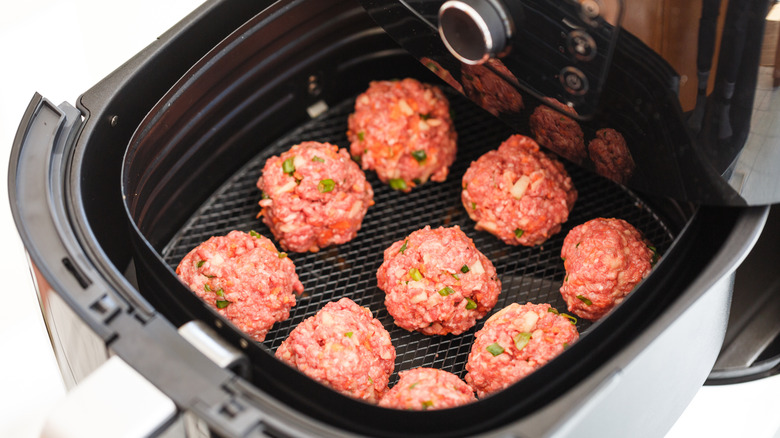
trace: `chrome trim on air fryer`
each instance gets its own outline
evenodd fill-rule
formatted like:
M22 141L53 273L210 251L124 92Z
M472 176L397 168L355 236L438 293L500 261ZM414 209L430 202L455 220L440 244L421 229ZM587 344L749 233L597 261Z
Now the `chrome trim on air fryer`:
M461 62L471 65L478 65L483 64L503 51L512 36L512 27L510 19L499 3L487 0L448 0L440 7L438 15L438 32L445 46Z

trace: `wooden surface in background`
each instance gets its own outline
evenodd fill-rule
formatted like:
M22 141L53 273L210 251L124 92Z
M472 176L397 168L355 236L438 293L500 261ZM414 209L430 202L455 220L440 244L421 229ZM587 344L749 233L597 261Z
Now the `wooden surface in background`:
M680 74L680 99L683 110L688 111L694 108L697 92L697 77L696 56L698 44L698 31L701 12L701 0L624 0L624 10L622 26L662 56ZM720 41L728 0L722 0L718 21L716 41ZM715 72L711 72L707 93L710 93L713 87ZM717 43L711 66L717 66L718 46Z

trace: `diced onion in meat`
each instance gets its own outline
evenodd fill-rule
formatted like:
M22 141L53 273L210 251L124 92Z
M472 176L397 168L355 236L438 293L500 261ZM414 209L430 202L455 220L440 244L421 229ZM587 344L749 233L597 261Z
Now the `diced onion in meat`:
M284 223L279 226L279 230L286 233L291 232L297 229L299 227L294 223Z
M529 311L524 314L519 320L515 322L515 326L519 331L524 332L532 332L535 327L539 317L535 312Z
M420 303L426 300L427 298L427 294L423 289L421 292L413 296L410 300L411 303L416 304Z
M333 315L329 312L320 312L322 313L317 316L320 318L320 324L327 326L327 325L331 325L335 322L334 321Z
M297 184L295 180L291 180L288 182L280 187L275 191L275 195L277 195L293 191L297 185Z
M352 206L348 214L348 217L353 218L354 218L361 214L363 205L364 204L360 201L356 201Z
M527 175L522 175L515 183L510 190L510 192L514 198L518 199L522 198L526 191L530 183L530 179Z
M400 101L399 99L399 107L402 113L403 113L408 116L412 115L414 112L413 110L406 101L405 99L401 99Z
M481 274L485 272L484 268L479 260L478 260L470 266L470 270L474 272L476 274Z
M480 220L479 220L476 225L477 230L484 230L489 232L495 235L498 229L498 228L496 223L492 221Z

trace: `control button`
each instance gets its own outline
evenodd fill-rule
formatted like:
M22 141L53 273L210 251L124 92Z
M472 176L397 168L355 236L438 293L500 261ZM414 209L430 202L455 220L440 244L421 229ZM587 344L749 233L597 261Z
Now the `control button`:
M507 11L501 2L493 0L448 0L440 7L438 16L439 22L438 28L440 36L446 47L457 59L466 64L475 65L481 64L503 52L512 36L513 27Z
M584 61L590 61L597 55L597 48L596 43L592 37L587 33L581 30L574 30L567 35L567 45L570 52L573 55L579 60Z
M584 73L578 69L573 67L566 67L561 70L559 78L563 86L567 92L573 95L580 96L586 94L589 87L588 80Z
M600 15L600 6L597 0L583 0L581 3L581 11L584 17L592 20L596 18Z

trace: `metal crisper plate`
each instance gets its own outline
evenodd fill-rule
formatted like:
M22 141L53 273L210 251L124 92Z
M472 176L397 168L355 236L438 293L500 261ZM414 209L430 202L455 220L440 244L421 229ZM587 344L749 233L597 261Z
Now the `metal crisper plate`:
M394 242L427 225L433 227L458 225L494 264L502 284L502 291L493 313L514 302L548 303L562 312L566 312L566 306L559 292L565 273L560 253L564 237L571 228L595 217L616 217L624 219L639 229L663 255L675 237L663 220L633 193L622 187L569 163L564 162L580 195L569 218L560 232L539 247L508 246L487 232L477 231L460 202L461 180L470 163L489 150L494 149L513 132L505 125L460 95L448 92L458 137L458 154L445 183L428 182L407 194L393 190L379 181L374 172L365 172L375 192L375 205L369 208L357 237L346 244L327 248L317 253L289 253L305 289L287 320L274 325L263 344L274 351L298 323L313 315L326 303L345 296L369 308L389 332L397 352L395 372L391 379L391 385L396 381L398 371L422 366L440 368L464 377L465 366L475 333L491 314L479 321L476 326L461 335L428 336L398 328L384 306L384 293L377 287L376 272L383 260L383 251ZM234 229L246 231L253 230L273 239L271 232L257 217L261 193L255 185L267 158L282 153L301 141L329 142L345 148L350 147L346 138L347 118L354 108L354 99L348 99L298 128L268 147L257 145L259 153L205 202L163 250L163 258L173 269L191 249L214 235L224 235ZM580 319L577 325L580 333L585 333L592 323Z

